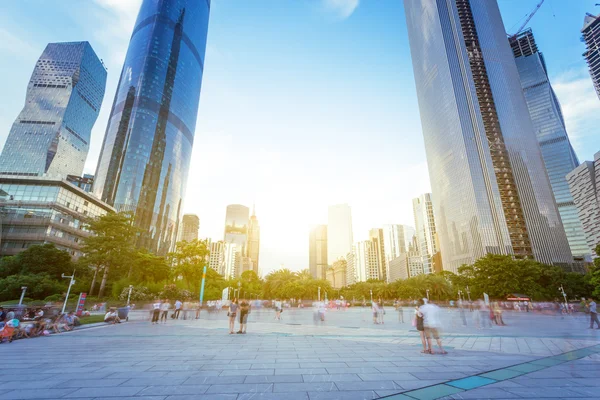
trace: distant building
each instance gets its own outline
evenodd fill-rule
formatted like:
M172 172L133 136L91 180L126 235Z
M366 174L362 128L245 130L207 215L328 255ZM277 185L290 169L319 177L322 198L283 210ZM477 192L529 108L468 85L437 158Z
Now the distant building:
M331 284L334 289L339 289L345 287L347 284L347 261L344 259L340 259L335 261L331 267L327 268L326 273L326 277L327 281Z
M309 239L309 270L312 276L317 279L326 279L326 271L328 267L328 252L327 241L328 237L327 230L327 225L315 225L310 228Z
M384 235L384 229L375 228L370 230L370 240L374 242L377 255L378 271L378 276L376 279L382 280L386 283L388 281L387 274L387 262L385 254Z
M353 242L352 219L350 206L346 204L341 204L339 205L334 205L329 207L328 212L327 237L327 246L328 256L327 258L330 263L338 259L346 256L348 252L352 251Z
M586 161L566 176L567 178L577 211L585 233L587 244L593 251L600 242L600 151L594 155L594 162Z
M550 83L543 54L539 51L531 29L528 29L510 40L524 94L545 165L556 202L573 256L583 258L591 254L591 250L587 245L582 226L565 177L580 164L569 139L559 102Z
M433 211L433 206L430 193L426 193L417 198L413 199L413 209L416 231L416 242L418 247L418 251L421 257L421 263L423 267L423 273L429 274L434 272L433 263L433 257L437 252L435 236L436 232L435 221Z
M384 245L385 257L387 261L393 260L402 254L406 252L405 235L405 229L403 225L384 225L383 227Z
M88 174L84 174L83 177L72 175L67 175L66 180L70 183L79 188L89 193L92 191L93 184L94 180L94 175Z
M226 211L226 216L224 236L224 241L228 243L233 243L237 245L242 254L245 254L247 245L248 237L249 213L249 208L245 206L237 204L232 205L228 205Z
M2 241L0 251L0 256L8 256L15 255L33 245L49 243L54 244L59 249L69 252L75 260L81 256L82 241L91 235L86 229L84 223L87 219L101 216L115 210L83 190L76 187L65 180L53 180L45 178L29 177L0 177L0 192L3 196L2 211Z
M354 252L352 251L347 254L345 259L346 261L347 266L346 273L346 284L348 285L352 285L356 283L357 281L357 277L355 263L355 259Z
M416 232L415 228L411 226L405 225L403 225L404 233L405 247L405 251L408 251L409 246L412 244L413 237L415 236Z
M370 279L379 279L379 272L378 253L377 244L371 240L366 241L361 241L354 244L353 249L354 272L355 272L357 282L364 282Z
M218 273L225 276L225 254L226 246L225 242L221 241L211 242L210 246L209 267L216 271Z
M600 15L597 16L587 13L584 19L584 25L582 29L583 39L585 42L587 47L586 51L583 55L588 64L591 77L598 96L600 99Z
M198 234L200 221L198 216L194 214L185 214L182 219L181 227L181 231L179 241L186 241L190 242L198 239Z
M407 260L409 277L413 277L419 275L425 274L425 271L423 263L423 258L420 252L420 246L415 235L412 242L409 246L407 253Z
M248 232L247 256L252 262L252 269L258 276L259 272L259 264L260 242L260 228L259 223L254 210L251 217L250 216Z
M242 260L243 256L241 247L235 243L229 243L225 242L224 251L224 260L223 275L227 278L232 278L237 277L242 274L240 272L242 265Z
M394 282L394 281L407 279L409 277L408 266L408 256L406 252L404 252L397 257L389 261L389 282Z
M37 62L28 85L25 105L11 128L0 158L0 175L43 177L62 180L68 175L81 176L89 148L92 128L98 116L105 92L107 71L88 42L49 43Z

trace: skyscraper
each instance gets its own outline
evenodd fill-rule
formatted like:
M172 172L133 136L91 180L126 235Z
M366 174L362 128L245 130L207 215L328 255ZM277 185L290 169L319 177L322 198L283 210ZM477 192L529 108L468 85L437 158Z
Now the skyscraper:
M211 242L210 246L209 267L211 268L221 275L225 275L225 254L226 246L225 242L221 241Z
M594 155L594 162L586 161L570 173L567 178L574 201L577 208L579 217L582 223L585 234L588 247L593 250L600 244L600 151Z
M370 279L379 279L379 269L377 245L375 241L369 240L367 241L361 241L354 244L353 249L353 267L356 278L356 282L364 282Z
M46 176L58 179L64 179L69 175L81 176L89 148L92 128L98 116L105 91L107 71L88 42L49 43L36 63L28 85L25 105L12 127L0 157L0 174L16 176Z
M181 228L181 232L180 236L179 241L187 241L189 242L198 239L198 234L200 221L198 216L194 214L185 214L182 219Z
M318 225L310 227L309 240L309 270L312 276L317 279L325 279L328 265L328 251L327 240L328 236L327 229L327 225Z
M573 256L583 257L591 253L586 243L582 226L565 177L569 173L579 165L577 157L568 137L559 102L550 84L543 55L538 49L532 31L528 29L509 41L514 54L523 90L548 175L558 208Z
M599 98L600 98L600 15L597 16L587 13L584 19L584 25L582 29L583 38L587 47L586 51L583 55L587 61L593 83Z
M387 272L388 266L387 261L385 256L384 233L383 229L375 228L371 229L369 234L370 240L374 242L377 254L377 260L379 269L378 272L378 279L387 282L388 276Z
M433 206L430 193L426 193L417 198L413 199L413 212L415 221L416 233L416 241L422 264L424 273L429 274L434 272L433 263L433 258L437 251L435 238L436 232L435 221L433 211Z
M383 238L386 267L386 279L389 283L400 278L401 274L396 271L396 273L392 278L392 267L390 263L393 260L399 257L406 252L404 227L401 225L383 225Z
M96 195L119 210L133 212L136 226L142 231L138 245L163 254L170 250L175 241L185 192L196 123L203 70L210 6L210 1L186 0L143 0L131 38L111 112L98 164L94 189Z
M226 215L224 235L224 241L228 243L235 243L245 256L247 250L249 217L249 208L245 206L237 204L233 205L228 205L226 209Z
M353 239L351 209L348 204L337 205L329 206L328 213L327 236L327 240L328 262L331 264L340 258L346 257L347 254L352 251Z
M254 271L258 276L259 272L259 263L260 241L260 228L258 220L255 214L254 208L251 218L250 216L248 231L247 258L248 256L252 262L252 267Z
M406 251L408 251L408 249L412 243L413 236L415 236L416 232L414 227L406 225L403 225L404 232L405 250Z
M488 253L513 254L517 257L533 257L542 262L565 266L571 265L573 261L520 84L519 77L496 1L460 0L404 0L407 24L435 210L436 222L444 268L455 272L461 264L470 263Z

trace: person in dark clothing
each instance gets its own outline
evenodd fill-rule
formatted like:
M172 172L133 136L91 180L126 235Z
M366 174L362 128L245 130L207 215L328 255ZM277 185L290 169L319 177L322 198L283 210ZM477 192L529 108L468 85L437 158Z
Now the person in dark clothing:
M242 300L239 306L240 306L240 315L239 320L240 324L240 328L237 334L245 334L246 332L247 323L248 315L251 311L251 307L248 301L244 299L245 300Z

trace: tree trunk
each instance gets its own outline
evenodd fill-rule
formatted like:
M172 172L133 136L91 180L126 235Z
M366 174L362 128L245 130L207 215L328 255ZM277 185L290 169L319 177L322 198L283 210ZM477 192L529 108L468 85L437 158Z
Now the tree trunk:
M96 280L98 272L99 266L96 266L95 269L93 279L91 283L90 291L89 292L89 296L92 296L93 294L94 289L96 284Z
M104 296L105 287L106 285L109 269L107 265L104 269L104 272L100 287L98 297L101 298Z

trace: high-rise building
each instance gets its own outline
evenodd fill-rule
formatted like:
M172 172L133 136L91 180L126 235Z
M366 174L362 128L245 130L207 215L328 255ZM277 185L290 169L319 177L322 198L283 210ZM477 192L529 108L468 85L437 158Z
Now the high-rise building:
M419 275L427 273L424 268L423 259L420 250L420 244L416 236L413 236L412 242L411 242L407 251L407 259L408 271L409 277L413 277Z
M53 179L63 180L69 175L81 176L89 148L92 128L98 116L105 91L107 71L88 42L49 43L36 63L28 85L25 105L11 128L0 158L0 175L49 177Z
M379 228L375 228L370 230L369 236L370 240L374 242L377 255L377 260L379 269L378 272L378 279L387 282L387 270L388 266L385 254L384 235L384 230Z
M225 250L226 246L225 242L221 241L211 242L210 246L209 267L211 268L221 275L225 275Z
M327 236L327 247L328 255L327 259L330 264L339 259L346 257L347 254L352 251L353 243L353 237L352 224L351 209L348 204L342 204L338 205L329 206L328 213Z
M237 204L233 205L228 205L226 209L226 215L224 235L224 241L228 243L235 243L245 256L247 249L249 217L249 208L245 206Z
M453 271L463 264L469 264L488 253L513 254L518 258L533 257L541 262L570 267L573 260L523 94L513 54L508 43L497 1L461 0L404 0L406 17L433 197L433 203L444 268Z
M590 74L595 88L599 98L600 98L600 15L597 16L587 13L584 19L584 25L582 29L583 39L585 41L587 49L583 55L588 63Z
M223 275L227 278L237 277L241 274L239 272L241 268L242 264L242 260L243 256L241 247L235 243L231 243L225 242L224 246L224 250Z
M67 175L66 180L70 183L79 188L89 193L92 192L92 188L94 180L94 175L88 174L84 174L83 176Z
M600 244L600 151L594 155L594 162L586 161L570 173L567 178L574 201L577 208L579 217L582 223L585 234L588 247L593 250Z
M326 277L327 281L331 284L334 289L339 289L345 287L347 284L346 277L347 279L347 261L344 259L339 259L334 262L332 266L327 268L326 273Z
M384 225L383 229L385 258L388 262L398 257L402 254L406 252L405 235L405 230L403 225L397 225L394 224L390 225Z
M408 256L406 252L404 252L397 257L389 261L389 282L394 282L398 280L403 280L409 278L408 269Z
M579 162L569 140L559 102L550 83L543 54L539 51L531 28L512 38L510 44L514 54L523 90L533 124L535 133L540 146L544 162L557 205L572 253L575 257L584 257L592 253L586 242L582 226L565 177L569 173L578 166Z
M426 193L417 198L413 199L413 209L416 231L415 235L417 240L418 250L420 254L424 273L429 274L434 272L433 263L433 257L437 252L435 236L436 232L435 222L433 210L433 206L430 193Z
M352 285L357 282L357 277L355 265L355 259L354 252L352 251L347 254L345 258L346 262L346 284L348 285Z
M328 253L327 240L328 236L327 229L327 225L315 225L310 228L309 239L309 270L312 276L317 279L326 279L326 272L328 265Z
M143 0L130 41L111 112L97 168L93 193L120 211L129 211L134 214L135 225L142 231L137 244L160 254L168 252L174 245L179 229L178 225L184 200L197 116L204 62L210 6L210 1L184 0Z
M259 272L259 263L260 241L260 228L258 220L255 214L255 210L253 208L253 213L249 220L248 233L247 256L251 259L252 263L252 269L258 276Z
M406 251L408 251L408 249L412 242L413 238L414 235L415 237L416 232L415 228L411 226L405 225L403 225L404 232L405 250Z
M379 274L378 251L376 242L371 240L366 241L361 241L354 244L353 249L353 267L356 278L356 282L364 282L370 279L379 279Z
M199 217L194 214L185 214L182 218L181 227L181 231L179 241L186 241L190 242L198 239L198 234L200 223Z

